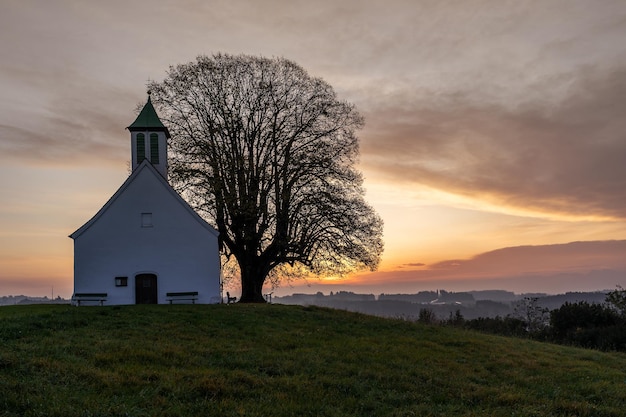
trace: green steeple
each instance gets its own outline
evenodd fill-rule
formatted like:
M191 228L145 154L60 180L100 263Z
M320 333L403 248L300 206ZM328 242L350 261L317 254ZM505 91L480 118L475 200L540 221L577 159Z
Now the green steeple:
M165 132L167 138L171 138L168 130L160 120L151 102L150 93L148 93L148 100L135 120L127 129L132 132L135 131L161 131Z

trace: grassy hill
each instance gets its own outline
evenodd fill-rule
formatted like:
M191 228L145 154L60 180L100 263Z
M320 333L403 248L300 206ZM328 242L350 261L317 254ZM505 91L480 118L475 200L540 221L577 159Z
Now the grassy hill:
M0 416L344 416L623 416L626 409L626 356L487 335L443 327L434 327L319 308L270 305L161 306L109 307L26 306L0 307Z

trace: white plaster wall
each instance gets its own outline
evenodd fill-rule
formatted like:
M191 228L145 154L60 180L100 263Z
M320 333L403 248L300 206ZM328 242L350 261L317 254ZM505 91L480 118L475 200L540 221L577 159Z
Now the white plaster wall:
M135 275L143 273L153 273L157 275L158 303L166 303L166 292L199 291L197 303L207 303L220 302L220 264L217 237L181 204L180 200L170 193L159 179L155 171L146 164L134 179L93 224L75 239L74 247L75 263L75 293L89 293L108 292L107 304L135 304ZM115 287L115 276L128 276L128 287ZM142 227L142 213L152 213L152 227Z

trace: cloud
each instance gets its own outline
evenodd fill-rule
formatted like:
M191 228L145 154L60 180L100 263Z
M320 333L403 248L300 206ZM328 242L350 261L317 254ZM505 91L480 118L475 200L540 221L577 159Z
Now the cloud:
M420 262L416 262L414 263L406 263L399 266L399 268L407 268L405 267L411 268L422 267L427 265L425 264Z
M73 164L115 163L128 158L129 133L123 129L132 122L135 103L132 93L93 79L87 74L71 73L70 69L63 74L42 70L31 70L3 68L0 73L10 73L14 86L7 92L9 99L0 104L2 111L0 118L0 158L6 161L64 165ZM116 106L109 105L117 102Z
M460 93L443 95L433 92L416 90L398 93L369 111L368 130L363 136L363 165L397 182L411 182L502 205L546 213L586 217L626 218L626 120L623 116L626 112L626 66L609 72L598 72L591 68L562 76L569 82L568 94L560 100L543 102L537 98L510 106L477 96L470 96ZM549 78L537 83L535 88L549 90L553 81Z
M445 260L418 270L383 271L360 275L344 281L338 281L336 285L350 285L362 288L376 288L380 291L416 291L424 289L443 288L456 291L463 290L504 288L520 292L536 291L559 292L564 288L570 291L587 291L614 288L616 284L626 285L626 239L615 241L592 241L563 244L509 247L483 253L468 259Z
M483 253L468 259L445 260L419 270L405 271L382 271L356 277L353 279L366 285L371 285L387 283L391 286L400 283L440 282L471 280L496 280L513 282L520 277L554 276L566 274L585 274L595 271L621 271L622 274L626 273L626 259L623 255L626 251L626 239L615 241L598 241L576 242L565 244L544 245L509 247Z
M22 123L18 126L12 125L0 125L0 159L10 163L23 162L47 165L89 165L105 163L118 163L128 158L127 143L128 135L124 133L123 128L98 130L88 123L98 117L88 112L77 112L72 115L83 119L79 121L66 120L54 117L47 119L40 119L36 122L28 126Z
M494 276L545 273L559 273L571 271L586 271L604 269L626 269L626 260L623 255L626 251L626 241L602 241L574 242L566 244L509 247L483 253L466 260L453 260L440 262L431 266L433 270L445 271L449 273L467 276L481 276L485 277Z
M608 289L614 289L616 285L626 286L626 240L613 240L609 241L590 241L561 244L508 247L486 252L470 258L446 260L426 267L412 270L403 269L368 273L341 280L332 281L308 282L312 291L331 291L346 290L359 292L386 293L410 293L424 290L445 289L451 291L461 291L495 289L505 289L519 293L537 292L558 293L565 291L596 291Z
M310 282L305 292L353 291L359 293L387 294L402 293L415 293L421 291L432 291L438 289L444 289L448 291L454 291L491 290L502 289L520 294L527 293L537 293L560 294L564 292L613 290L617 285L626 286L626 280L624 270L596 270L583 272L551 273L495 277L477 277L473 279L424 277L418 280L393 280L398 273L376 273L357 283L325 282ZM303 291L298 287L294 286L287 291L283 289L278 291L279 295Z

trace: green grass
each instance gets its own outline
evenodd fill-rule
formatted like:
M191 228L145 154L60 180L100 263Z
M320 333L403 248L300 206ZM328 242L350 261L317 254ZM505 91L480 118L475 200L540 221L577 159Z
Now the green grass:
M422 416L623 416L626 409L626 356L482 334L452 328L429 326L326 309L275 305L159 306L109 307L21 306L0 308L0 416Z

